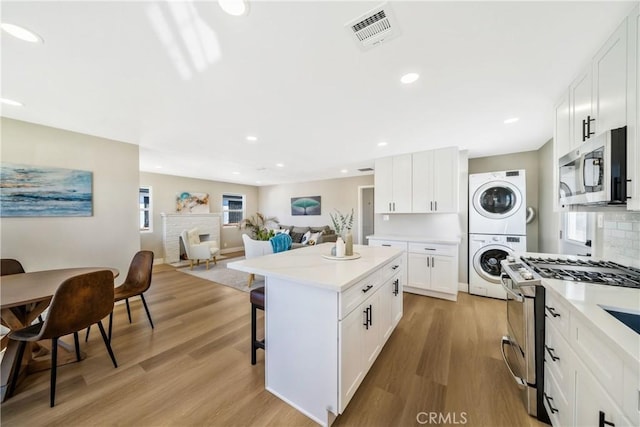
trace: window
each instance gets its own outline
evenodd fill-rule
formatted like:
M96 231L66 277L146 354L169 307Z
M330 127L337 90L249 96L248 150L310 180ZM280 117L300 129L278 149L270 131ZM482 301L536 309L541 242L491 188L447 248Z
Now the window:
M151 187L139 187L139 202L140 216L139 221L140 227L140 231L145 231L152 232L152 221L151 198Z
M235 225L239 223L244 218L245 210L245 195L229 194L223 194L222 199L223 225Z
M587 230L588 220L586 212L567 212L565 218L565 225L566 239L574 242L583 244L587 242Z

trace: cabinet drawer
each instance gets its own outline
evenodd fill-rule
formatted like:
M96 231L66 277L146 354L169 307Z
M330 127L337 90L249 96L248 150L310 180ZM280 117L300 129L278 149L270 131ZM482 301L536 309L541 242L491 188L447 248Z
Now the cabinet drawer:
M556 427L573 426L573 410L574 402L573 397L569 398L562 390L553 374L546 372L544 387L544 405L551 420L552 425Z
M381 246L392 247L401 249L405 251L407 250L407 242L403 241L384 240L374 239L369 239L368 244L369 242L369 246Z
M404 259L404 255L396 258L390 262L384 265L380 270L380 276L381 282L386 282L389 278L398 273L402 274L404 269L405 262Z
M548 289L547 288L545 304L545 312L546 324L553 324L563 337L569 342L569 328L570 310L566 303L562 302L560 297L556 296L552 290Z
M622 360L615 352L608 348L602 338L583 322L575 316L571 320L571 338L570 343L577 355L596 378L614 401L619 403L623 401L623 377L624 365Z
M574 366L573 353L567 341L561 335L552 323L546 324L546 335L544 351L544 358L545 373L549 371L553 374L557 384L569 400L573 400L574 376Z
M411 253L417 253L431 255L456 256L457 251L457 246L451 245L436 244L424 243L411 243L411 241L408 245L408 251Z
M380 269L361 280L342 293L340 293L340 308L339 319L341 320L345 317L377 290L381 286L380 273Z

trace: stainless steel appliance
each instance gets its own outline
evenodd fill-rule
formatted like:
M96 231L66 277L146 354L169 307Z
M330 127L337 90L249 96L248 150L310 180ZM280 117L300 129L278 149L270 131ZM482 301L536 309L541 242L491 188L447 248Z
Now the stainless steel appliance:
M549 422L543 403L544 378L543 367L544 326L544 312L545 290L541 283L541 278L537 273L533 272L524 264L509 256L506 260L501 261L502 268L501 283L507 295L507 311L508 335L502 337L501 348L503 359L516 383L522 392L522 397L528 413L543 421Z
M627 197L626 191L627 183L626 165L627 153L626 135L627 127L621 127L604 133L586 142L559 159L559 201L561 205L592 204L625 204Z
M622 265L613 262L552 257L532 257L521 257L520 260L530 269L542 278L546 278L575 281L616 286L636 288L640 288L640 269Z

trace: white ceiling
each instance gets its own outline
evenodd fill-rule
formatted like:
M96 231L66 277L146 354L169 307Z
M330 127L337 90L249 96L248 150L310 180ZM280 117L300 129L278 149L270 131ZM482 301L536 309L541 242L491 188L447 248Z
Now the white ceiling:
M359 175L358 167L372 167L375 158L453 145L469 150L470 158L537 149L552 137L552 107L569 83L636 3L622 2L391 2L401 36L366 52L359 50L343 25L381 2L340 1L252 2L246 17L227 16L214 1L44 2L2 1L1 20L29 28L44 38L44 44L32 45L2 34L2 97L24 102L24 107L1 106L3 116L140 145L140 167L143 171L257 185L261 185ZM409 71L420 72L421 78L412 85L401 85L399 77ZM504 125L505 118L520 117L516 124ZM247 134L259 137L257 142L246 141Z

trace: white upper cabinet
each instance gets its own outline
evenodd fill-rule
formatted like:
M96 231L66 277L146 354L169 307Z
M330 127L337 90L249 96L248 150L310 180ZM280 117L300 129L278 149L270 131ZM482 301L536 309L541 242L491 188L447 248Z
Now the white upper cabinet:
M585 68L570 86L570 92L571 140L570 149L577 147L588 139L590 132L590 125L593 130L592 97L592 79L591 66ZM560 153L561 156L567 153Z
M625 126L627 122L626 113L627 99L627 20L626 18L596 55L593 61L593 116L595 120L592 124L591 129L596 135L609 130Z
M375 162L375 175L374 179L375 183L375 213L411 213L412 165L412 158L411 154L397 156L378 159Z
M554 134L555 148L555 158L559 158L568 153L572 149L571 132L571 121L570 108L571 110L569 91L566 91L565 93L555 106L554 114L555 122Z
M458 209L458 165L459 159L457 146L422 152L413 154L413 176L412 205L414 213L456 213Z
M627 110L627 122L628 126L627 137L627 176L628 180L627 191L628 198L627 205L628 210L640 211L640 109L639 107L640 95L640 17L639 8L636 7L632 13L628 16L628 52L627 71L628 75Z

